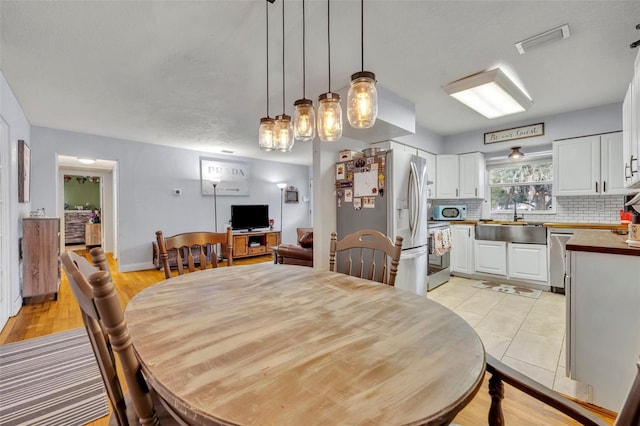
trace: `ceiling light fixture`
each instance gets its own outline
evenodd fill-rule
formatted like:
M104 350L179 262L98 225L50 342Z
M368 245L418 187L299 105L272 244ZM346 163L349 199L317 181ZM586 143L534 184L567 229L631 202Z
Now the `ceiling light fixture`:
M446 93L488 118L491 119L526 111L534 103L499 67L491 70L478 73L453 82L442 87Z
M513 161L521 159L525 155L519 150L523 147L517 146L515 147L511 147L512 152L508 155L509 160Z
M305 0L302 0L302 26L303 80L303 97L294 102L294 112L293 119L294 139L305 142L313 140L315 133L315 113L312 100L306 98L306 51L305 46L306 42L305 33Z
M338 141L342 136L342 109L340 103L340 98L339 94L331 92L331 65L330 32L330 0L327 0L327 23L328 45L328 75L329 89L327 93L324 93L319 96L319 105L317 111L317 129L320 140L329 142Z
M262 150L271 151L274 149L275 142L274 137L274 130L275 122L269 115L269 45L268 41L269 29L268 3L272 3L276 0L266 0L265 3L266 29L266 86L267 112L266 117L262 117L260 120L259 135L259 145Z
M368 71L364 71L364 19L363 6L364 0L361 0L361 71L351 75L351 85L348 92L347 113L349 122L352 127L361 129L373 127L377 116L377 91L375 85L375 73Z
M570 37L570 33L568 24L564 24L564 25L557 27L515 43L515 47L520 54L524 54L530 50L530 49L545 43L565 39Z
M80 163L85 164L93 164L97 161L95 159L83 158L77 158Z
M281 115L276 116L274 129L276 137L275 144L276 149L282 152L290 152L294 144L293 131L291 116L286 115L285 110L285 6L285 1L282 0L282 97L283 111Z

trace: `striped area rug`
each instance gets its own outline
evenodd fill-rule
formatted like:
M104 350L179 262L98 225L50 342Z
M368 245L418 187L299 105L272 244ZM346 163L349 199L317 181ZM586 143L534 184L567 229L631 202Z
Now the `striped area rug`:
M0 346L0 425L35 425L70 426L81 425L109 414L109 406L97 363L84 328L79 328L63 332Z

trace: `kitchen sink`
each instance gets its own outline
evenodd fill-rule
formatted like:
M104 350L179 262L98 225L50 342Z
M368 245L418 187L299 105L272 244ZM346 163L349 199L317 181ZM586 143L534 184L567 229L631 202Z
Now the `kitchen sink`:
M519 224L515 223L511 224L479 224L475 226L475 236L476 240L502 241L516 243L543 244L547 245L547 230L541 223L529 222L523 222Z

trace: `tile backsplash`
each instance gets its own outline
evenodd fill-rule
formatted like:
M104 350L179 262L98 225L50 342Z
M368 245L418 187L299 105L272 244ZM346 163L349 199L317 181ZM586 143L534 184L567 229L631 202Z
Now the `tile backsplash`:
M529 214L518 210L518 216L524 216L526 220L541 222L562 222L585 223L620 223L620 211L623 207L624 195L612 195L610 196L578 196L556 197L556 214ZM511 220L514 212L495 214L483 213L484 200L471 199L467 200L456 199L448 200L436 199L438 200L430 200L431 204L428 217L432 217L432 207L438 205L467 205L467 220L477 220L481 218L488 218L496 220Z

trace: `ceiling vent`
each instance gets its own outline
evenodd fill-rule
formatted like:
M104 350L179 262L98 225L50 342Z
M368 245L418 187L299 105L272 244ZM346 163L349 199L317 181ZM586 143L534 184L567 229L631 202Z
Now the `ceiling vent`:
M520 54L524 54L535 47L548 42L565 39L570 37L570 33L568 23L544 32L515 43L516 48Z

